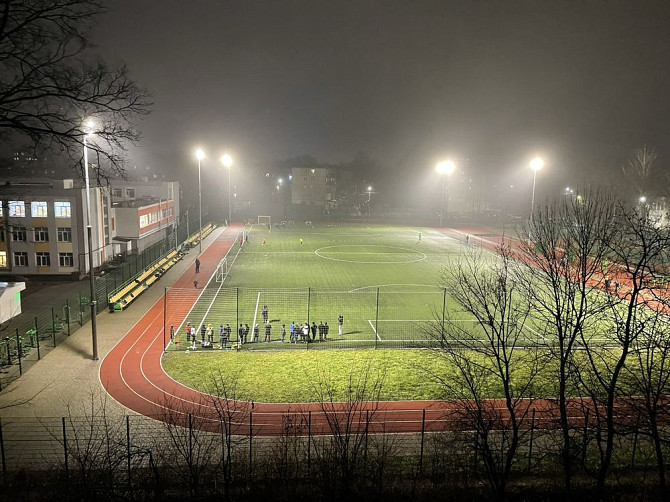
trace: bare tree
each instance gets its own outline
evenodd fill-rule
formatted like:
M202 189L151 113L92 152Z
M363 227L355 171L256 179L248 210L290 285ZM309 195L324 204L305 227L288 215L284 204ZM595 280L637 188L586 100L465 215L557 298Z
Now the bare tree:
M574 350L585 327L600 317L608 305L602 295L592 294L603 286L603 270L616 228L613 222L615 211L615 200L611 195L595 190L583 190L579 197L566 197L538 209L531 228L522 230L521 249L517 257L523 271L519 276L520 285L533 304L532 315L535 324L542 333L553 361L557 362L557 400L562 441L561 453L564 476L564 488L569 492L571 488L573 453L579 446L572 438L572 427L569 422L569 398L575 391L571 384L574 365ZM535 243L526 243L526 235L532 235Z
M636 150L633 156L626 165L621 167L626 180L636 191L638 196L649 192L651 176L657 157L655 149L645 146Z
M451 312L445 321L445 325L434 330L440 342L439 354L456 368L456 375L436 375L450 396L458 398L458 403L453 412L456 419L477 431L477 452L482 460L487 478L495 498L499 500L504 498L516 455L529 427L526 427L532 405L533 385L541 364L536 345L527 325L530 308L529 298L519 288L518 277L509 247L500 246L499 257L482 256L485 251L472 247L458 263L442 270L442 279L452 298L465 313L473 317L475 322L462 321L463 315ZM490 399L493 395L500 395L502 399Z
M629 358L648 327L653 326L659 305L654 296L654 277L662 273L669 257L670 241L667 231L655 228L646 218L641 218L634 208L619 207L616 222L617 231L610 245L613 260L608 273L623 287L614 295L608 295L608 311L592 329L584 329L579 335L588 363L584 368L578 368L577 375L584 392L591 397L592 404L589 408L593 415L595 426L595 439L599 454L595 472L599 494L604 495L605 485L612 461L615 437L621 424L617 423L617 411L620 404L617 400L623 392L621 378ZM608 335L604 341L603 334Z
M367 445L369 429L379 408L379 400L383 385L384 375L373 376L368 366L364 371L357 375L350 374L343 399L338 399L338 390L333 382L322 374L313 386L314 396L318 403L324 422L322 432L328 433L330 437L322 437L318 440L313 440L314 452L322 479L326 482L335 482L333 489L343 488L346 492L354 486L358 475L365 469L365 462L368 451Z
M223 480L224 496L228 497L233 477L233 459L234 447L244 441L239 436L248 432L246 424L251 410L251 404L239 395L237 388L240 372L232 375L227 375L220 371L212 376L210 393L208 397L215 411L218 422L218 431L221 441L221 459L220 463Z
M138 86L129 76L126 66L111 67L91 55L88 31L97 16L104 12L103 3L97 0L5 0L0 7L0 131L4 131L4 140L30 139L36 148L48 148L68 157L82 168L84 136L89 132L83 122L91 117L96 123L89 145L100 168L96 172L102 179L113 173L123 173L122 161L127 142L137 142L141 136L133 125L134 117L148 113L151 104L148 92Z

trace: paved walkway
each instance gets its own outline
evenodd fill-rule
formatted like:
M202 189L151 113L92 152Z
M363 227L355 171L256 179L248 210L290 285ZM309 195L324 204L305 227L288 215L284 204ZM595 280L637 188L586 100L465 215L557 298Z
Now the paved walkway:
M93 397L107 401L107 411L128 414L130 410L108 398L100 385L98 374L100 365L106 355L129 330L139 321L164 293L164 288L170 286L193 265L198 249L193 249L157 282L145 292L126 311L110 313L106 310L97 315L99 361L92 361L92 344L90 322L85 325L52 350L29 370L0 393L0 416L5 417L57 417L67 415L70 409L75 416L82 413ZM218 228L203 241L203 252L224 232L234 234L236 230L232 228Z

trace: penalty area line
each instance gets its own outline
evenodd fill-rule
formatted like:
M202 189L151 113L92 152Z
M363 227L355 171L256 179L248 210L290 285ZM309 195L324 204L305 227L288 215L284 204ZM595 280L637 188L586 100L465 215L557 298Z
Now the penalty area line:
M374 325L373 326L372 320L368 320L369 323L378 341L382 341L377 332Z

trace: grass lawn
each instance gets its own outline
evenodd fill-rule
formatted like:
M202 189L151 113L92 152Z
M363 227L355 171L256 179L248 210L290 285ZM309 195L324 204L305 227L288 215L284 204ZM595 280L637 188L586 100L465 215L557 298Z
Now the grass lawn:
M433 350L362 349L358 350L345 350L242 352L168 353L163 360L163 366L167 373L177 380L192 388L206 392L213 392L213 382L221 375L230 385L235 384L237 390L236 397L259 402L313 402L319 400L318 386L322 384L333 389L336 400L345 400L350 376L357 378L367 373L369 382L382 381L381 400L430 400L458 397L447 392L444 386L435 379L434 374L453 382L456 378L455 370ZM501 391L491 384L486 392L491 397L501 397ZM554 388L536 388L536 395L553 395ZM539 378L537 382L550 387L552 378ZM544 371L553 371L552 365L546 365Z

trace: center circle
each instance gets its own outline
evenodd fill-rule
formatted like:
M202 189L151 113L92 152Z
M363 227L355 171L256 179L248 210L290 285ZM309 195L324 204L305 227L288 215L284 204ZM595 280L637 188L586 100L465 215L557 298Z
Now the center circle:
M373 245L337 245L324 247L315 250L315 254L322 258L334 261L350 263L371 264L381 264L410 263L424 260L427 256L423 253L414 249L391 246Z

